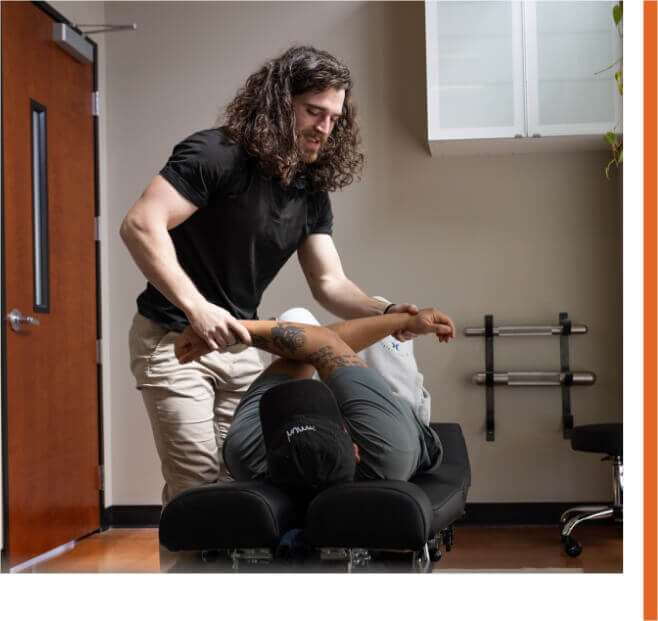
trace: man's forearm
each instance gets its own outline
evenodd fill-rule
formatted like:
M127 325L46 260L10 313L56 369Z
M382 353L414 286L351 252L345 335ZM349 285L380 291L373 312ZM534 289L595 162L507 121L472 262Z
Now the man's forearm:
M332 313L344 319L351 319L381 315L387 306L385 302L372 298L362 291L357 285L347 278L342 279L327 279L317 286L313 292L315 299L326 309Z

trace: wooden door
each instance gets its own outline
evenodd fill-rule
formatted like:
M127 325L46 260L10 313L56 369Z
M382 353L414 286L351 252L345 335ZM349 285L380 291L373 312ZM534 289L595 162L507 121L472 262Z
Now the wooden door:
M3 337L6 352L5 415L6 450L5 454L8 539L4 541L9 568L100 528L98 387L96 356L97 312L96 291L94 119L92 115L93 63L83 64L53 43L53 18L32 2L2 2L3 225L5 316L14 309L39 321L39 325L24 323L15 332L5 319Z

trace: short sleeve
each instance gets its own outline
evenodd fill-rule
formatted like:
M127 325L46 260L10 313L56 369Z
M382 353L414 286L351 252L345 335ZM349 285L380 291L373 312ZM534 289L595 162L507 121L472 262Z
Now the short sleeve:
M327 192L321 192L318 196L316 204L316 218L308 234L326 234L331 235L333 228L333 216L330 199Z
M160 174L183 196L199 208L203 208L209 205L211 197L221 191L222 187L227 181L236 167L239 146L226 143L220 129L210 129L197 132L189 136L175 146L165 166L160 170Z

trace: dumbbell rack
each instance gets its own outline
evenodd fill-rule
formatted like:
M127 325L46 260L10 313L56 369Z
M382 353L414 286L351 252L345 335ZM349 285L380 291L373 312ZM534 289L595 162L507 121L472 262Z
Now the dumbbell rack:
M573 334L586 334L588 330L586 325L572 325L567 313L559 313L559 326L493 326L493 315L484 315L484 328L464 328L464 336L485 336L485 359L486 371L474 374L472 380L474 384L486 385L486 441L495 441L494 398L494 385L521 386L562 386L562 410L563 438L569 438L573 425L573 417L571 412L570 389L571 385L592 385L596 380L594 373L588 371L572 372L569 366L569 336ZM524 336L553 336L560 335L560 371L551 372L541 371L494 372L493 337Z

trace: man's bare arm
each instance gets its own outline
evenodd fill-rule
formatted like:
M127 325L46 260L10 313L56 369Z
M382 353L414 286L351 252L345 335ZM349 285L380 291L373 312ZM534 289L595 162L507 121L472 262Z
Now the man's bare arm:
M370 297L345 275L338 252L330 235L324 234L311 234L297 251L299 261L314 298L326 309L339 317L347 320L362 317L381 315L388 306L386 302ZM413 304L396 304L390 312L415 314L419 309ZM408 331L400 331L394 336L401 340L408 340L417 335Z
M197 208L174 190L162 177L156 176L147 187L140 198L130 210L123 220L120 231L121 236L137 265L146 277L172 304L184 310L198 300L200 294L192 282L179 265L174 246L168 231L193 215Z
M169 230L179 225L197 211L197 207L181 195L162 177L158 175L149 184L140 198L124 218L120 231L121 236L137 265L150 283L175 306L184 312L193 328L212 350L234 344L238 339L250 345L249 333L226 310L208 302L201 294L192 281L179 264Z

